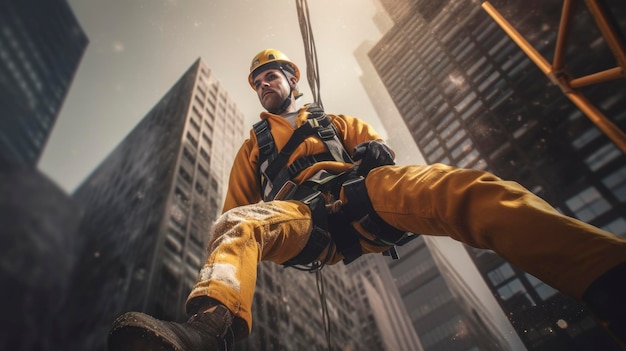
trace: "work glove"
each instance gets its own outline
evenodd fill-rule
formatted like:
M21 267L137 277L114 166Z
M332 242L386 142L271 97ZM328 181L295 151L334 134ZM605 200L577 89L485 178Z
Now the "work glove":
M385 165L395 165L393 151L386 145L379 141L367 141L369 142L364 142L356 146L352 158L354 162L361 160L356 169L357 175L361 176L365 176L373 169Z

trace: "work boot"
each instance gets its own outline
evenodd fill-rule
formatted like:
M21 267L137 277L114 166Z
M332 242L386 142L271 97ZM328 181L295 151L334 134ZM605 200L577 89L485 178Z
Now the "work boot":
M582 298L586 306L599 323L607 329L620 344L626 350L626 261L610 270L595 280L585 292Z
M119 317L113 324L108 337L108 351L225 351L231 349L233 341L233 334L230 327L233 320L233 314L223 305L217 305L204 312L196 314L184 323L162 321L145 314L137 312L128 312Z

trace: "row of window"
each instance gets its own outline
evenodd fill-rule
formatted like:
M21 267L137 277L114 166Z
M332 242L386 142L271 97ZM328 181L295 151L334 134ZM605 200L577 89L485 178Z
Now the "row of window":
M501 299L505 301L514 296L521 294L525 296L534 306L539 302L533 300L520 280L516 275L514 270L508 262L503 262L500 266L487 273L487 277L494 287L496 287ZM556 290L535 277L527 273L524 273L526 279L540 297L543 302L558 292Z
M460 315L456 315L440 324L436 327L425 333L419 335L423 347L426 349L434 345L444 341L452 341L455 337L462 330L467 330L468 328L465 324L464 318Z

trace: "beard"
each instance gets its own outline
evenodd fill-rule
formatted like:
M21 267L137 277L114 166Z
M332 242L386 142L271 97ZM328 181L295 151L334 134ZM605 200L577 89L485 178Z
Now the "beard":
M262 106L269 112L273 114L279 114L285 111L285 109L289 106L290 102L290 97L283 98L280 93L272 92L262 98L261 101Z

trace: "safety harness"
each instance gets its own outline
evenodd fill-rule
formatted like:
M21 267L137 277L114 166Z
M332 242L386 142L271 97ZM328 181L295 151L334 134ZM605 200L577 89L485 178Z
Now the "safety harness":
M314 262L328 245L335 246L344 257L343 264L348 264L362 255L360 240L364 240L376 246L392 246L385 254L397 259L396 244L400 245L413 238L415 235L397 230L386 223L375 212L366 191L363 177L359 177L353 169L338 175L326 174L318 179L306 181L298 186L292 179L305 169L318 162L325 161L336 161L346 163L354 163L338 137L336 128L323 109L312 103L306 107L309 114L306 122L296 129L281 151L277 150L268 120L261 120L253 126L259 148L259 184L264 201L293 199L301 201L310 207L313 221L313 229L305 248L295 257L282 265L308 270L321 269L329 257L319 262ZM317 135L326 146L327 152L298 158L290 166L286 165L294 150L310 135ZM337 200L342 187L349 201L337 211L327 210L329 198ZM376 236L376 240L370 240L361 235L351 224L356 219L364 229ZM327 250L330 255L333 250Z
M336 161L348 163L354 163L339 139L334 125L322 109L311 103L307 108L309 115L305 124L296 129L284 147L278 152L267 120L262 120L254 124L253 128L256 135L260 153L259 160L260 187L264 201L275 200L280 191L282 199L286 199L288 194L283 193L287 191L286 184L290 188L290 181L303 170L318 162L325 161ZM328 152L306 156L297 159L290 165L286 167L287 162L294 151L306 138L315 134L324 142Z

